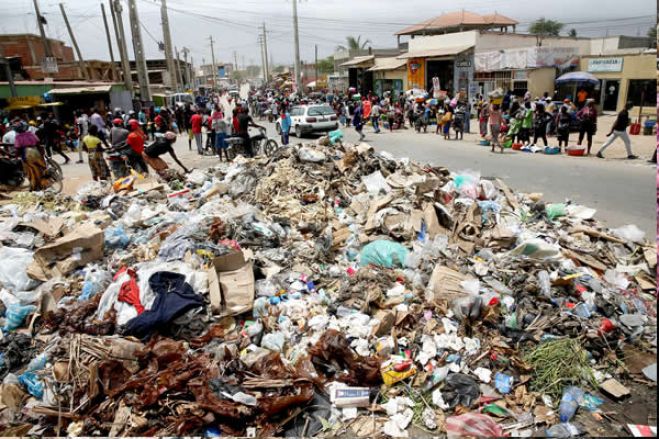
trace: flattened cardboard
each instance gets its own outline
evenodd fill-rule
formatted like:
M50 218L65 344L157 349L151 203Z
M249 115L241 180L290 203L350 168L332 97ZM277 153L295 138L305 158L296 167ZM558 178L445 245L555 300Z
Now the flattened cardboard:
M51 217L47 220L39 219L34 219L28 222L21 222L17 224L17 227L24 227L28 228L33 229L44 235L52 238L58 235L61 231L64 225L64 219L57 217Z
M209 282L209 290L212 312L220 316L231 316L241 314L252 309L254 298L255 284L252 263L246 262L242 252L232 252L232 253L218 257L213 260L213 267L208 270Z
M85 266L86 264L103 256L104 242L104 235L101 229L90 223L86 223L75 228L72 232L37 250L34 254L34 260L27 270L29 276L42 281L46 281L50 278L65 275L77 268Z
M427 287L425 295L426 302L432 303L441 300L446 300L450 302L453 299L467 295L460 283L469 278L465 275L446 266L436 265L434 269Z

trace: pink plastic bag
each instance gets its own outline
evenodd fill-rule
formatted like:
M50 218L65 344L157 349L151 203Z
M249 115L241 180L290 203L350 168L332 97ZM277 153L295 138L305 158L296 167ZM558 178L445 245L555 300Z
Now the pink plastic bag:
M489 416L478 413L471 412L458 416L454 416L446 418L446 428L448 439L467 437L504 437L502 428Z

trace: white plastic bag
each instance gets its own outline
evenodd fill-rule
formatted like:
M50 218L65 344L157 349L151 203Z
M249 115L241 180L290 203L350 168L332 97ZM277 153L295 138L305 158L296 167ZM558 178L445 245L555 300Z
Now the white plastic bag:
M622 239L632 242L639 243L643 243L645 236L645 232L641 230L635 225L631 224L632 225L627 225L611 230L612 233Z
M33 260L33 252L27 249L7 247L0 247L0 258L3 262L0 266L0 284L12 292L21 291L29 291L35 288L39 282L28 277L27 273L27 269Z
M303 147L299 149L298 155L300 160L306 162L319 163L325 161L326 157L324 153L307 147Z
M388 184L385 179L382 175L380 171L376 171L369 175L362 177L362 181L366 188L369 193L373 194L377 194L382 192L387 193L391 192L391 188Z

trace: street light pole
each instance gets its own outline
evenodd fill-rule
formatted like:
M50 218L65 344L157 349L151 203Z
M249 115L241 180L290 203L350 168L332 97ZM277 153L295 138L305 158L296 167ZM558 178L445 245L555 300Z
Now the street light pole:
M137 68L141 99L143 101L152 101L151 95L145 57L144 58L143 43L141 33L139 17L136 2L136 0L129 0L129 16L135 56L136 68Z

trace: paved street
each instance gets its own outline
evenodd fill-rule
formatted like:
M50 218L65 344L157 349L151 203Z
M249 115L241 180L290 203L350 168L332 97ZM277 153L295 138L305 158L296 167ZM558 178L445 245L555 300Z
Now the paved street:
M593 157L579 158L526 153L508 150L503 154L490 152L490 148L476 145L475 136L466 136L464 141L446 141L435 133L418 134L410 129L391 133L374 134L371 127L365 128L366 140L378 150L387 151L398 157L407 157L421 162L444 166L454 171L465 169L479 170L483 176L501 178L509 185L519 191L528 192L542 192L546 201L559 202L568 199L598 209L597 217L611 227L616 227L626 224L635 224L647 233L650 240L656 237L655 196L655 167L644 160L629 161L622 159L599 160ZM195 153L188 150L187 137L182 135L177 142L176 149L185 165L199 168L212 165L218 161L213 157L200 157ZM65 192L73 194L80 185L88 181L90 174L88 165L72 165L65 166ZM358 137L352 128L344 129L346 142L356 142ZM269 135L276 136L273 125L267 123ZM297 142L296 137L291 137L291 142ZM305 137L306 142L314 140Z

